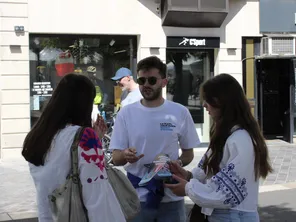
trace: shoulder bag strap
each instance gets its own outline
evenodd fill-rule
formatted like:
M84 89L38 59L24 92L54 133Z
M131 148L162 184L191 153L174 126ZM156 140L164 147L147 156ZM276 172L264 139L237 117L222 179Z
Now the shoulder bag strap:
M79 177L78 162L78 148L79 142L81 138L84 131L85 127L80 127L77 131L74 138L71 148L71 172L73 180L78 181L79 181Z
M80 180L79 175L78 150L79 143L86 127L80 127L77 131L74 138L71 148L71 170L72 182L78 184L79 190L79 194L82 206L86 217L86 221L89 221L87 211L85 206L83 202L82 189L81 181Z

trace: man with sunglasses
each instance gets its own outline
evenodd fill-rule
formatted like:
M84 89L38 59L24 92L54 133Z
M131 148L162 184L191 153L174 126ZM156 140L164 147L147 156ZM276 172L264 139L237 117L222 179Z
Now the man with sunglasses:
M179 104L166 100L162 96L162 91L167 83L166 75L167 67L159 58L154 56L143 59L137 65L138 80L137 81L144 99L125 107L118 113L111 139L110 150L113 150L113 161L115 165L124 165L128 177L137 191L141 202L142 210L136 218L131 222L186 222L184 199L176 196L169 190L163 187L163 181L154 178L146 185L141 187L138 185L141 179L149 170L146 165L152 163L157 155L162 154L168 155L172 161L176 162L183 166L188 165L192 160L194 156L193 149L198 146L200 142L191 116L187 108ZM179 148L183 151L179 158Z
M123 68L118 69L118 70L113 78L110 78L114 81L116 81L116 83L122 90L123 94L121 98L121 108L129 104L131 104L135 102L140 100L142 97L141 93L140 92L138 84L134 81L132 75L131 71L127 68L121 67Z

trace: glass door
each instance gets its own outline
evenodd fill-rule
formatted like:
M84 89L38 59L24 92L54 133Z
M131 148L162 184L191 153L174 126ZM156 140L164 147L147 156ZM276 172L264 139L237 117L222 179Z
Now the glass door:
M167 49L167 58L166 58L168 70L168 78L167 95L167 99L181 104L188 108L196 125L197 131L202 142L209 142L210 118L207 112L205 112L201 102L199 92L201 84L212 76L214 67L213 56L214 53L213 50L199 50L177 49Z

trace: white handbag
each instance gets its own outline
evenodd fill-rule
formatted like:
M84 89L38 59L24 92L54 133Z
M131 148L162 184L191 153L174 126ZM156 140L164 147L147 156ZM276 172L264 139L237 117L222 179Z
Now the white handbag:
M88 222L87 211L83 203L82 194L82 188L79 176L78 165L78 145L81 137L85 127L80 127L77 131L72 144L71 149L71 167L69 175L67 177L65 184L53 191L53 192L49 197L50 205L52 213L52 217L54 222Z
M124 173L117 169L107 162L106 165L106 170L108 177L109 182L111 185L120 205L123 213L127 221L132 219L140 212L141 208L140 200L139 199L136 191L131 183Z

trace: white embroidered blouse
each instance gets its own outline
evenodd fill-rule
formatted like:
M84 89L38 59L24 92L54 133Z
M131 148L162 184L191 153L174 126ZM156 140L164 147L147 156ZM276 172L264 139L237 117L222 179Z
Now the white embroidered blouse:
M105 168L104 155L99 139L93 129L89 128L86 128L80 141L78 149L79 172L82 185L82 194L84 203L88 212L89 222L124 222L126 221L122 212L119 204L111 186L108 181ZM30 172L35 184L37 194L38 216L39 222L53 222L49 202L48 195L52 194L52 191L64 183L70 170L71 160L71 146L76 132L79 127L77 126L67 126L56 135L53 141L45 162L44 166L37 166L30 164Z
M207 215L210 215L215 208L220 209L224 209L226 208L249 212L253 212L257 211L258 198L259 184L259 180L255 181L254 162L254 149L251 138L246 130L240 129L232 133L226 142L222 160L220 164L220 172L210 178L207 178L202 167L205 156L202 159L196 168L192 170L193 178L187 184L185 188L186 194L191 200L202 208L202 212Z

